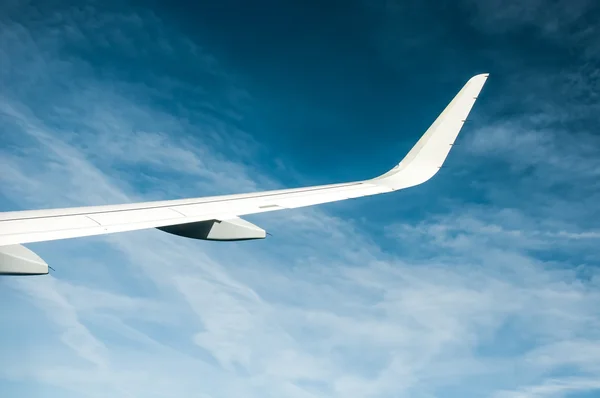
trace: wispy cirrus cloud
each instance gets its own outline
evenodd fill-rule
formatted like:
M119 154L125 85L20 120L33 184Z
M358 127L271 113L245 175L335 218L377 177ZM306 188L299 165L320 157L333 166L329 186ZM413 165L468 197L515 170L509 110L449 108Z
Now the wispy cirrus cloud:
M572 34L585 30L582 21L589 12L593 11L595 2L587 0L580 0L572 2L562 1L556 1L549 3L534 0L525 3L514 1L503 2L493 1L482 3L466 1L466 3L476 10L478 18L472 20L482 28L494 32L507 31L532 27L538 30L541 34L546 35L558 40L563 40L565 31L571 30ZM571 29L581 27L574 32Z
M331 206L262 215L258 221L276 234L272 240L225 246L187 240L152 231L31 245L58 271L46 278L1 280L2 316L11 327L3 329L0 381L24 381L61 396L168 396L193 394L206 397L421 396L565 396L568 392L596 390L600 368L594 353L600 347L597 268L578 262L579 251L596 247L594 230L579 225L580 217L556 218L551 212L535 213L526 206L506 209L500 196L491 203L478 203L448 194L453 203L410 224L400 219L390 220L381 241L367 235L361 220L339 219ZM60 29L38 24L34 29L4 21L0 33L3 55L11 56L1 78L10 83L0 98L2 193L4 206L28 208L110 203L262 189L289 184L270 173L269 163L252 160L270 152L235 124L247 103L239 104L226 93L217 107L192 106L178 94L183 85L168 76L143 78L153 85L101 73L105 71L78 52L64 54L63 43L91 44L125 54L141 46L175 56L182 49L168 39L179 32L162 27L160 19L146 12L112 15L91 9L62 11ZM507 129L491 145L483 139L490 132L475 131L464 155L472 162L493 156L513 164L518 157L528 161L525 167L561 167L559 151L593 162L578 146L560 146L551 140L525 139L520 142L521 157L509 151L515 136ZM203 56L191 63L210 76L210 81L193 89L195 100L202 104L222 92L242 92L211 56ZM469 189L469 177L494 179L494 171L465 169L468 177L458 178L445 174L460 189ZM350 205L367 219L373 212L367 198ZM381 206L399 208L403 192L382 198ZM19 79L21 73L36 77L28 91ZM588 168L574 168L573 179L586 180ZM542 182L536 186L551 200L559 200ZM531 198L525 189L514 190L516 201ZM556 254L551 261L538 254L540 248ZM516 178L523 168L507 168L506 174ZM108 33L102 26L113 23L120 33ZM156 48L150 45L158 36L167 41ZM546 152L530 158L526 148ZM212 79L222 79L218 89L210 89ZM581 242L574 254L573 241Z

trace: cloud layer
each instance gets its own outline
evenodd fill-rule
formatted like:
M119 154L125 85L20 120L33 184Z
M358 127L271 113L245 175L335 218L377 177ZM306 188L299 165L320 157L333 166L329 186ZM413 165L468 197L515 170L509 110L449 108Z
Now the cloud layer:
M512 117L495 120L491 111L478 110L490 123L473 128L458 149L453 167L430 185L378 198L257 216L254 219L276 236L261 242L224 245L191 241L152 231L30 245L58 271L48 277L0 279L1 332L0 390L11 396L200 396L200 397L561 397L600 389L599 228L597 138L582 128L577 141L565 139L573 130L564 131L537 118ZM88 7L68 8L35 19L35 9L14 5L30 18L3 18L0 26L1 201L6 210L127 202L241 192L296 184L273 171L289 166L242 128L245 114L258 105L235 72L230 72L210 53L162 20L152 10L124 9L117 12ZM160 62L139 71L139 64L177 60L185 52L190 69L162 68ZM387 221L371 226L385 212ZM411 216L403 209L419 207ZM102 63L90 53L105 57Z

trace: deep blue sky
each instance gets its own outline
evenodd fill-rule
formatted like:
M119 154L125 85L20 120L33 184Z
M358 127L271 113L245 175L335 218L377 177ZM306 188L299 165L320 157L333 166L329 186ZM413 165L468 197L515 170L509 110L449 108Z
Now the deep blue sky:
M487 71L491 75L444 169L427 184L393 194L248 217L275 235L264 241L224 245L192 241L151 231L29 245L58 271L44 278L0 278L0 395L20 397L144 396L259 397L594 397L600 392L600 300L599 283L600 199L599 10L593 1L386 1L138 2L130 1L32 2L13 0L0 4L0 210L74 206L186 197L348 181L380 174L398 162L470 76Z

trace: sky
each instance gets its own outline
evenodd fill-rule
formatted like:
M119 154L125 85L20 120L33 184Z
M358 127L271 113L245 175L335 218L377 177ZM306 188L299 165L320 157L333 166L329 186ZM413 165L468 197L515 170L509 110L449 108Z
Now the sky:
M124 203L234 193L351 181L376 176L397 164L471 75L491 74L444 168L427 184L390 194L246 217L273 234L264 240L233 243L196 241L150 230L27 245L56 269L46 276L0 278L0 395L4 397L237 397L586 398L600 396L600 121L600 9L594 0L523 1L473 0L404 2L397 0L296 1L111 1L46 1L3 0L0 7L0 211Z

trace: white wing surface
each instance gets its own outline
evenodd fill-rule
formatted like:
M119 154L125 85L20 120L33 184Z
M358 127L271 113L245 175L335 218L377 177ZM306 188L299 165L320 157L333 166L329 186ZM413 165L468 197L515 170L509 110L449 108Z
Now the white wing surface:
M384 193L414 186L425 182L435 175L445 160L488 76L483 73L470 79L400 163L387 173L372 179L355 182L242 194L128 204L59 209L21 211L0 213L0 255L4 246L151 228L156 228L179 235L210 240L232 240L264 238L264 230L238 218L244 215L307 206ZM0 260L0 274L3 266Z

